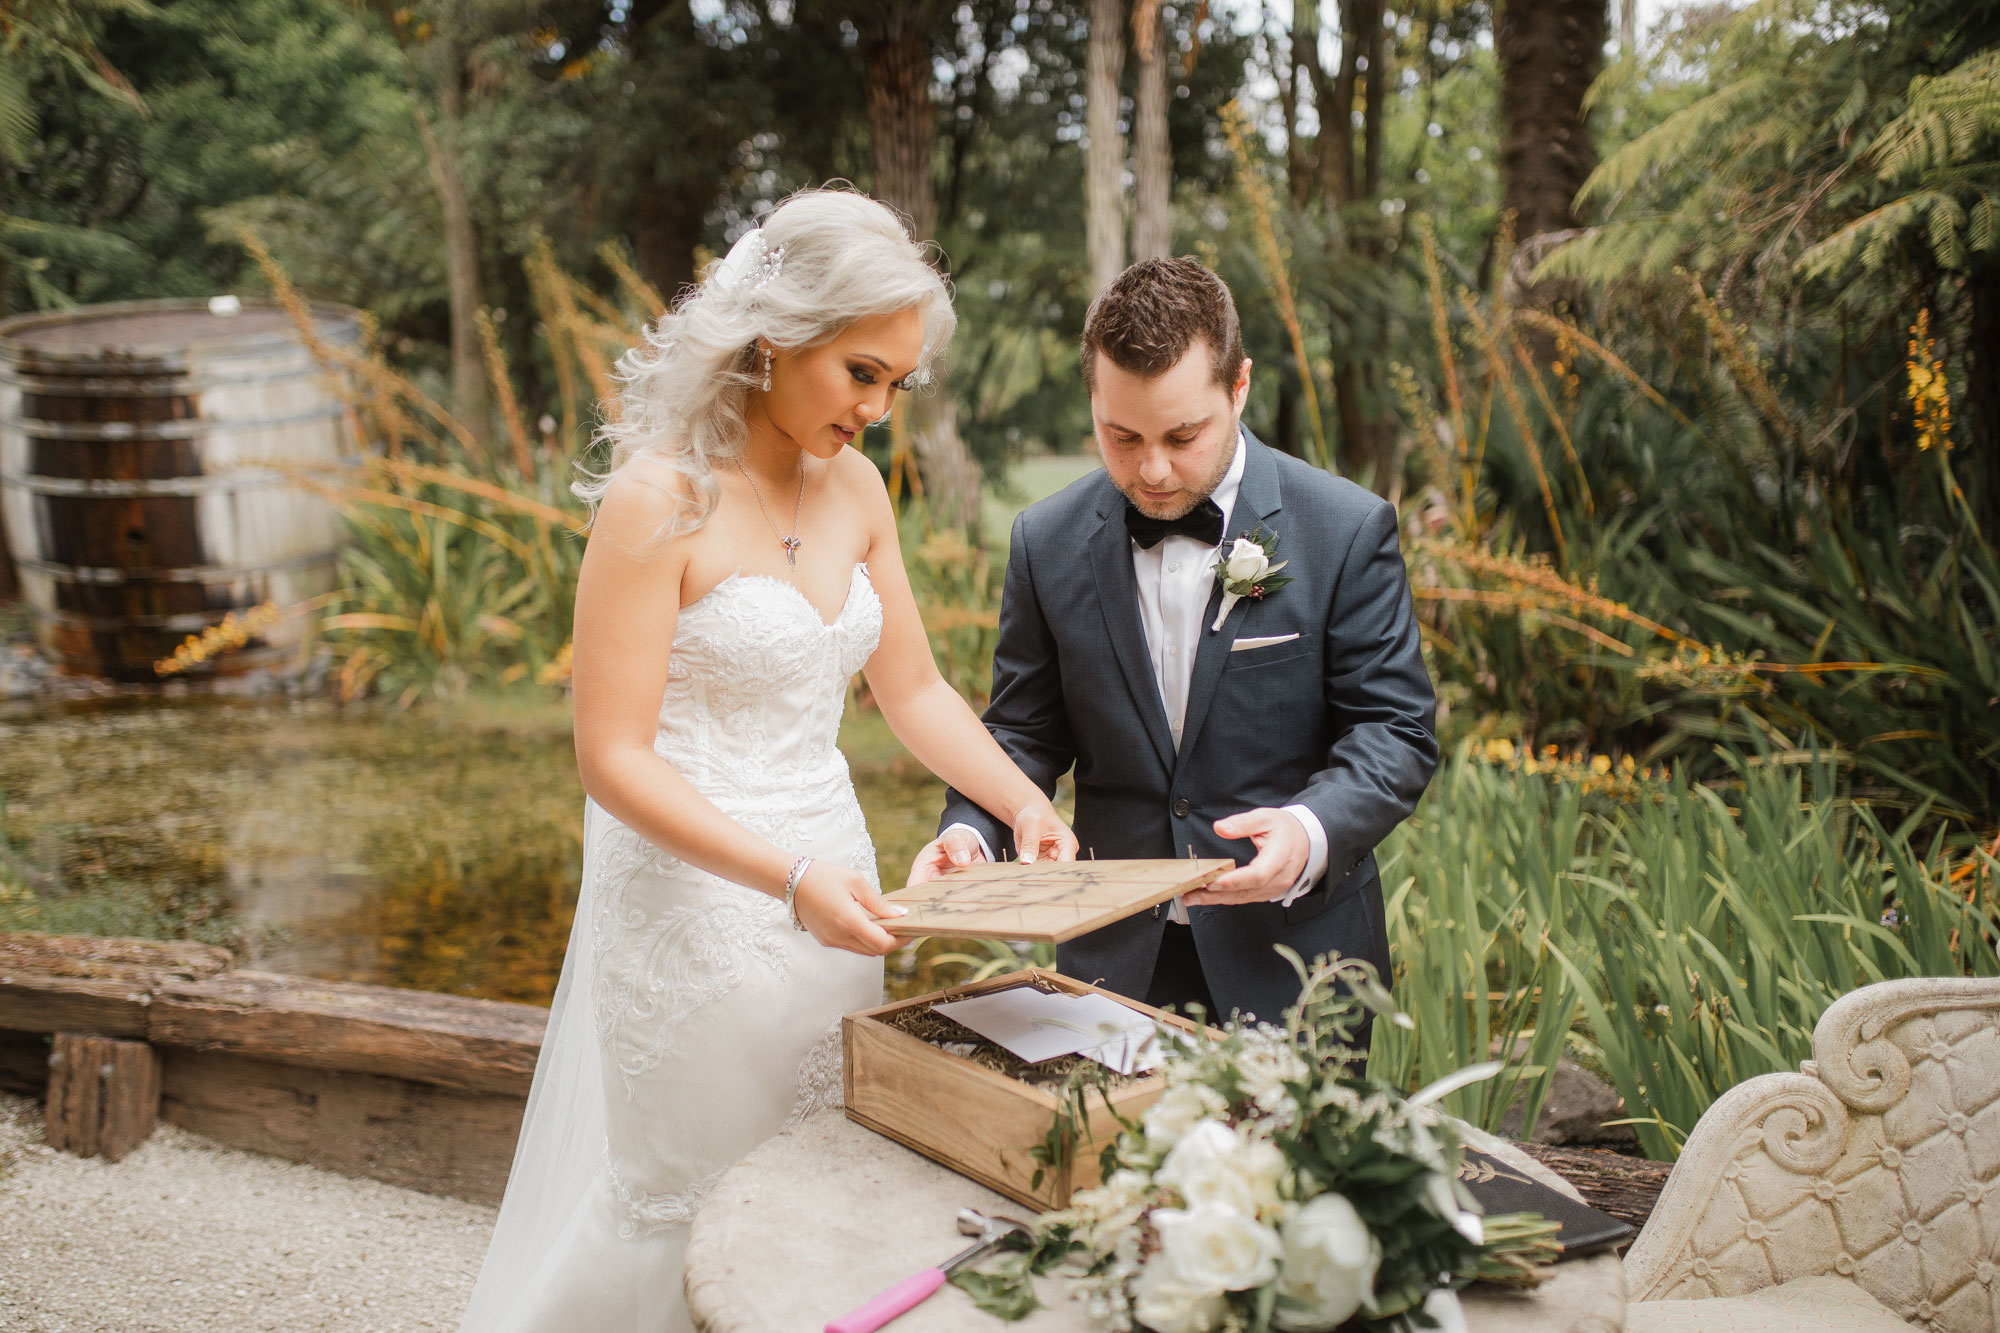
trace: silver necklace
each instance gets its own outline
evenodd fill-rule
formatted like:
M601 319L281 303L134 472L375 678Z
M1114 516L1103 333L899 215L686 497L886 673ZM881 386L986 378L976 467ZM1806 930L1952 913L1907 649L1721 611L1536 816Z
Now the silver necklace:
M788 536L779 530L754 481L739 459L736 465L751 488L759 506L773 532L779 539L785 550L789 568L795 571L797 553L803 543L797 535L802 508L805 480L803 461L801 461L799 494L791 532Z

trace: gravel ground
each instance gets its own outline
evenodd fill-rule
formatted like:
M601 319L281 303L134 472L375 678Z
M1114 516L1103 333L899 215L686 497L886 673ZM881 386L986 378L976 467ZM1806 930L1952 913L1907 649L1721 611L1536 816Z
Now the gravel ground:
M10 1333L243 1333L266 1330L337 1330L352 1333L455 1329L490 1236L495 1210L220 1146L167 1125L120 1163L74 1158L43 1145L41 1107L31 1100L0 1094L0 1329Z

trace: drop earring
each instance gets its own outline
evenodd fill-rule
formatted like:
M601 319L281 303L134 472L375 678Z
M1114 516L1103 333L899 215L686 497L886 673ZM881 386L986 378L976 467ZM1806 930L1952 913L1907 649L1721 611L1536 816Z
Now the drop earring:
M772 385L771 371L773 359L773 353L770 347L766 346L763 350L763 376L761 386L763 392L770 392Z

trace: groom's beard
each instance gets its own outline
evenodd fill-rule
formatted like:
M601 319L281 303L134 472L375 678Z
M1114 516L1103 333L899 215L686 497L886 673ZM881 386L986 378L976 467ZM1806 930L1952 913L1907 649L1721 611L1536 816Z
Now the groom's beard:
M1238 427L1231 427L1228 447L1220 449L1211 473L1164 506L1141 498L1122 486L1118 488L1132 506L1149 518L1170 521L1181 518L1211 496L1227 473L1235 458Z

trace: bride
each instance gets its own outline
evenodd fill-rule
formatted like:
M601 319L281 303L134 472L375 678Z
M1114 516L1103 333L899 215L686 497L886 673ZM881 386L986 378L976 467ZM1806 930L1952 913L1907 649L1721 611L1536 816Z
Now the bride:
M575 738L586 801L584 881L504 1203L462 1329L657 1333L688 1328L681 1268L689 1221L720 1174L761 1140L840 1099L839 1016L880 1002L884 955L898 943L879 923L901 912L880 897L874 854L836 737L850 678L860 669L896 735L934 773L1013 826L1024 857L1072 858L1076 839L936 670L900 556L893 512L877 468L848 445L928 373L954 328L947 288L888 208L855 192L828 190L796 194L742 239L624 361L609 473L576 487L596 512L577 592L574 657Z

